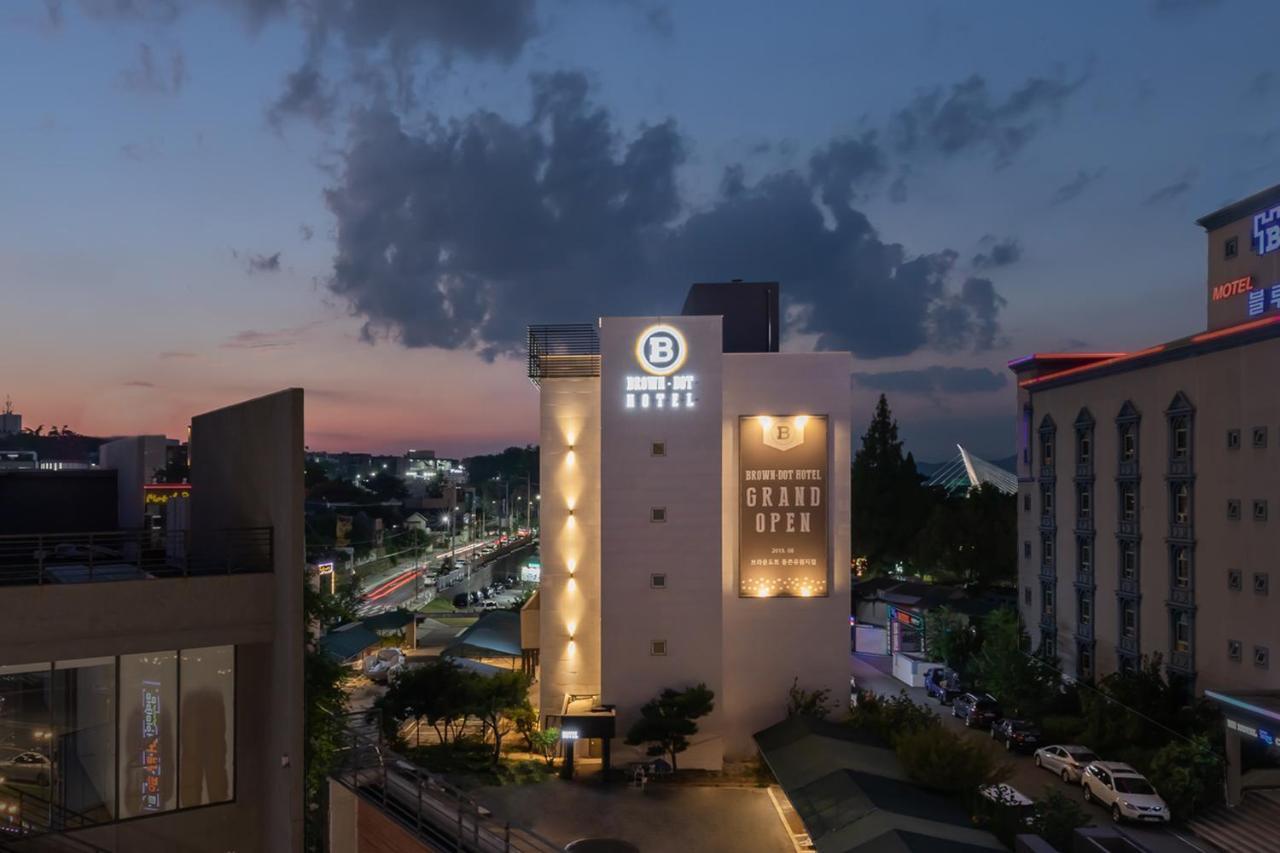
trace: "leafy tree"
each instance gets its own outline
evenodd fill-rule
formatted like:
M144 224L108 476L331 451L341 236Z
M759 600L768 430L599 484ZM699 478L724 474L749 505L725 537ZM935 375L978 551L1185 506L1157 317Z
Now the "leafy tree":
M981 622L982 646L975 661L974 674L985 690L998 698L1006 715L1024 718L1038 718L1057 701L1061 686L1057 660L1034 656L1024 650L1027 644L1025 632L1018 621L1017 615L1012 609L1003 608L990 612Z
M554 767L555 755L560 739L560 730L553 727L533 731L530 736L531 751L542 755L548 767Z
M867 432L862 436L862 445L855 455L852 468L852 536L873 572L887 572L897 564L910 562L916 553L916 538L928 508L929 494L922 485L912 454L903 454L903 445L898 436L897 422L893 419L885 396L881 394Z
M494 745L492 762L495 767L500 761L502 738L516 727L516 715L524 716L529 707L528 692L530 684L530 676L518 671L504 671L488 677L477 676L471 691L470 712L479 718L487 731L492 732Z
M787 717L803 716L819 718L826 718L834 708L835 703L830 700L830 690L826 688L811 690L801 688L798 684L798 677L794 677L792 686L788 689L788 698L786 712Z
M381 470L368 482L368 487L378 499L383 501L402 500L408 496L408 489L403 479L388 471Z
M981 786L995 784L1008 778L1013 771L1010 765L997 762L991 750L979 740L961 736L938 724L902 734L895 740L895 753L909 777L922 786L945 792L970 795Z
M917 558L921 566L954 582L988 585L1016 585L1017 526L1016 515L1016 496L1004 494L993 485L985 483L963 495L949 496L939 489L930 491L933 506L919 534Z
M346 704L346 695L341 686L346 668L319 650L308 634L304 654L304 788L306 820L304 830L305 844L308 851L322 851L326 815L323 807L328 776L344 743ZM304 625L308 626L322 619L320 595L304 580Z
M640 719L636 720L626 736L626 743L631 745L648 744L648 754L652 756L669 756L673 772L677 767L677 754L688 749L689 743L688 738L698 731L696 720L710 713L714 708L714 693L703 683L678 691L671 688L664 689L660 695L642 706Z
M1121 750L1155 750L1167 744L1170 730L1187 734L1196 734L1198 721L1194 711L1186 706L1181 685L1169 683L1164 674L1161 656L1157 654L1142 660L1139 666L1127 672L1117 671L1102 678L1094 691L1082 691L1080 695L1082 713L1085 723L1083 737L1099 753L1109 753Z
M981 648L981 635L976 626L950 608L943 606L930 613L926 622L925 642L927 651L933 659L940 660L957 673L965 684L970 682L977 654Z
M1090 824L1090 818L1076 800L1068 797L1056 788L1048 788L1044 797L1036 801L1033 822L1034 831L1057 850L1068 851L1072 849L1075 829Z
M309 491L316 486L330 481L328 470L326 466L318 462L313 462L308 460L304 462L304 487Z
M1203 735L1195 735L1190 741L1172 740L1156 752L1151 762L1148 775L1151 782L1169 806L1174 820L1185 821L1222 801L1224 761L1212 748L1209 739Z
M325 501L333 503L359 503L368 501L371 493L349 481L343 480L325 480L308 489L308 499L315 501Z
M539 459L539 447L531 445L520 447L509 447L497 454L477 455L463 460L467 470L470 484L478 486L486 485L496 479L523 480L527 477L534 483L538 483Z
M412 719L420 723L424 720L434 729L439 743L448 744L459 738L476 704L475 697L476 689L475 680L482 677L463 670L447 658L438 658L424 666L411 668L394 680L385 694L376 703L369 716L377 716L385 736L390 740L398 740L399 723Z

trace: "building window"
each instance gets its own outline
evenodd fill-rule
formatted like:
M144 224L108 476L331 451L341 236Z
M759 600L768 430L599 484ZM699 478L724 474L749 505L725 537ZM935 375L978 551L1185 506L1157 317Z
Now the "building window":
M1267 595L1269 592L1269 574L1265 572L1255 572L1253 576L1253 589L1256 594Z
M1190 650L1191 640L1191 633L1190 614L1184 610L1175 610L1173 617L1173 648L1175 652L1185 653Z
M1031 496L1028 492L1023 495L1024 512L1030 512L1031 508Z
M1087 645L1081 645L1078 650L1077 659L1077 674L1079 678L1086 679L1092 678L1093 672L1092 657L1092 653L1090 649Z
M1087 520L1091 519L1092 490L1090 485L1082 484L1077 487L1078 507L1078 514L1080 519Z
M1041 437L1041 462L1043 467L1048 468L1052 468L1054 464L1054 436L1052 432L1042 432Z
M1173 524L1186 525L1190 523L1190 485L1185 482L1178 482L1171 485L1173 514Z
M1040 648L1041 657L1046 658L1052 658L1056 657L1056 636L1051 632L1046 632L1042 634L1042 640Z
M1227 518L1230 520L1239 520L1241 516L1241 503L1239 499L1227 499Z
M1238 569L1228 569L1228 584L1229 590L1236 591L1242 590L1242 572Z
M1031 559L1031 542L1028 540L1024 542L1024 559Z
M1132 462L1136 460L1137 456L1137 425L1132 423L1125 423L1120 426L1120 462Z
M1078 550L1078 556L1077 569L1080 574L1089 574L1092 570L1092 544L1090 540L1085 538L1081 538L1077 540Z
M665 573L655 573L650 575L650 587L656 589L665 589L667 586Z
M1030 586L1024 587L1024 604L1029 607L1032 602L1032 590Z
M1189 549L1184 546L1174 546L1173 551L1173 585L1180 589L1189 589L1191 584L1191 562Z
M1052 485L1042 485L1041 490L1042 514L1047 516L1053 514L1053 504L1054 490Z
M1121 578L1125 580L1132 580L1136 579L1138 567L1138 554L1136 542L1129 540L1121 540L1120 547Z
M1225 240L1223 246L1223 256L1224 260L1230 260L1236 258L1238 254L1238 238L1234 236Z
M1049 584L1042 585L1042 614L1047 617L1053 617L1055 610L1055 591L1053 586Z
M657 441L651 443L651 455L657 457L662 457L666 455L666 446L665 441Z
M1123 483L1120 487L1120 515L1122 521L1131 522L1136 520L1137 516L1137 488L1135 483Z
M1053 566L1054 550L1054 546L1052 537L1048 535L1042 536L1042 563L1047 567Z
M665 507L651 507L650 515L651 521L657 523L664 522L667 520L666 509Z
M235 743L234 685L235 651L233 645L182 650L180 654L180 693L178 710L180 739L178 769L179 807L184 808L229 801L233 798L234 767L231 745Z
M1092 602L1092 594L1087 590L1078 590L1078 621L1081 626L1090 624L1092 616L1091 608Z
M1226 441L1227 449L1232 450L1239 449L1241 445L1241 431L1238 429L1227 429Z
M1170 417L1171 443L1171 459L1179 461L1184 461L1190 457L1190 427L1189 418L1184 415Z
M667 653L667 642L664 640L653 640L650 644L650 654L654 656L665 656Z
M163 651L145 654L121 656L119 666L119 692L118 739L120 750L118 766L119 816L125 818L171 811L176 808L177 738L177 720L174 713L176 707L178 655L176 651Z
M1242 643L1238 640L1233 640L1229 639L1227 642L1227 651L1229 660L1239 662L1242 658Z
M1264 669L1269 667L1269 651L1267 647L1259 646L1254 646L1254 666Z
M1137 633L1137 612L1135 602L1130 599L1123 599L1121 602L1121 625L1122 635L1127 638L1135 638Z
M1252 446L1257 449L1262 449L1267 447L1268 431L1266 426L1257 426L1252 429Z
M1077 431L1076 447L1077 453L1077 464L1082 465L1087 465L1091 464L1092 441L1092 431L1087 429Z
M1253 518L1257 521L1266 521L1268 516L1268 506L1266 500L1257 499L1253 501Z

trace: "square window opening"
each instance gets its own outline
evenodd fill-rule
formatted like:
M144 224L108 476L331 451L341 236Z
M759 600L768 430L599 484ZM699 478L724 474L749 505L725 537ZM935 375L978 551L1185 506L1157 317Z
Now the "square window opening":
M1268 439L1268 431L1266 426L1259 426L1252 429L1252 447L1259 449L1266 448Z
M650 644L650 654L654 656L663 656L667 655L667 642L664 640L653 640Z
M650 587L656 589L667 589L666 574L662 573L655 573L650 575Z
M1227 431L1226 440L1226 445L1229 450L1239 449L1241 445L1241 431L1238 429L1231 429Z
M652 507L650 513L650 521L656 523L664 523L667 519L667 511L665 507Z
M651 455L657 457L662 457L666 456L666 445L665 441L656 441L651 443Z

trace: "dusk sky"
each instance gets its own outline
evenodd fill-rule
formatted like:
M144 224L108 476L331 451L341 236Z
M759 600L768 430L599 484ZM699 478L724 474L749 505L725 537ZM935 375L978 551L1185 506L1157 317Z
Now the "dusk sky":
M1032 350L1137 348L1204 328L1204 241L1193 219L1280 180L1280 73L1271 69L1280 3L1218 0L777 3L616 0L6 0L0 10L2 198L0 205L0 388L26 420L99 435L160 432L181 438L192 414L288 386L307 389L307 441L312 448L402 452L412 446L459 456L537 440L536 395L519 356L527 323L590 321L600 314L677 313L691 280L780 280L787 319L784 350L849 349L856 355L851 390L859 432L883 389L918 459L945 460L959 441L987 458L1011 454L1014 388L1005 362Z

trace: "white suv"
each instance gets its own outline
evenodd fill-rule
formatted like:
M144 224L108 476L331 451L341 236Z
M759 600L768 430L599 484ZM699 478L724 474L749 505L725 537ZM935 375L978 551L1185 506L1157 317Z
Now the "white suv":
M1130 766L1124 763L1095 761L1088 765L1081 777L1084 799L1088 802L1097 802L1110 809L1113 820L1118 823L1126 819L1145 822L1170 822L1170 812L1167 805L1157 793L1148 780Z

